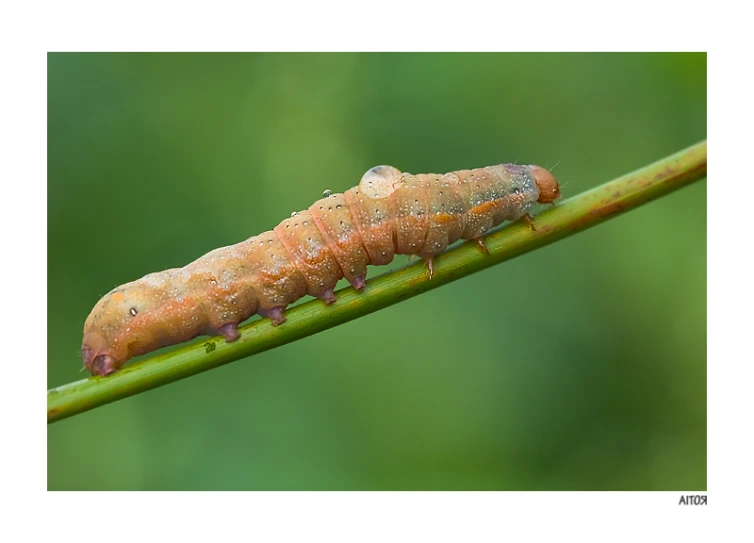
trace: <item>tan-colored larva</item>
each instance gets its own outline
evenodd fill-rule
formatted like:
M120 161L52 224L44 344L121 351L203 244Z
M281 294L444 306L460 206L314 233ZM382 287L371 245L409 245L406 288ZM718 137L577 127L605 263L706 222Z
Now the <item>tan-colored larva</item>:
M441 174L408 174L389 166L378 166L366 172L358 185L342 194L329 193L306 210L293 214L272 230L231 246L216 249L182 268L153 273L112 290L96 304L85 323L82 354L85 367L94 375L108 375L122 366L129 358L200 336L220 334L229 342L239 338L238 324L256 313L270 318L275 325L285 322L284 308L306 294L334 303L333 287L343 276L358 290L364 289L368 265L388 264L396 254L418 255L427 260L430 277L433 271L432 258L458 239L479 240L489 230L505 220L530 219L528 214L536 202L551 203L560 196L558 183L549 171L539 166L501 165Z

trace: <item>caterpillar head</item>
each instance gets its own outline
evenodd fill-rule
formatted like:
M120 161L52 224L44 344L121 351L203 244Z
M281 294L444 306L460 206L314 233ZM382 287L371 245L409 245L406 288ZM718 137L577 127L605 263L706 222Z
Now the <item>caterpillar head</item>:
M121 367L131 357L142 353L145 346L155 344L154 322L150 324L150 320L154 321L154 315L158 302L148 291L131 283L117 288L104 296L95 306L86 321L81 351L84 367L94 375L109 375Z
M561 197L558 181L547 169L535 165L531 165L530 170L539 191L538 203L548 204Z

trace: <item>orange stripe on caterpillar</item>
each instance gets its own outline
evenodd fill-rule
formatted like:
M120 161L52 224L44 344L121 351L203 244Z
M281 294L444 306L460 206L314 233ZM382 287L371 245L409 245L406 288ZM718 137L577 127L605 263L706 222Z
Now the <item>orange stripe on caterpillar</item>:
M431 259L459 239L480 239L489 229L506 220L525 218L536 202L549 204L560 196L558 183L549 171L539 166L500 165L440 174L408 174L389 166L378 166L366 172L358 185L342 194L329 194L302 212L294 214L273 229L234 245L217 249L182 268L153 273L112 290L96 304L85 323L82 350L83 364L92 374L107 375L119 369L129 358L203 335L222 334L228 342L238 339L237 325L256 313L271 319L275 325L283 322L285 308L306 294L319 297L329 303L336 301L332 290L343 276L357 289L364 288L368 265L388 264L396 254L418 255L427 260L430 274L434 273Z

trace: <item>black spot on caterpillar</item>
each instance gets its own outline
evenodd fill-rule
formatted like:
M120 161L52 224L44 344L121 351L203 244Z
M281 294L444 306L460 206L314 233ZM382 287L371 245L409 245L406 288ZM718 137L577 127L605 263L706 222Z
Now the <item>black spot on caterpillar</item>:
M505 164L441 174L408 174L389 166L376 166L365 173L358 186L338 195L326 190L324 198L280 223L277 227L239 243L212 251L184 267L150 274L138 280L113 289L96 304L85 323L82 351L84 366L94 375L109 375L131 358L167 346L187 341L199 335L222 335L229 342L239 338L238 324L257 313L277 324L284 322L285 307L307 294L323 299L328 305L336 300L332 289L343 276L358 290L364 289L368 265L387 265L396 254L417 255L427 260L431 276L433 258L458 239L478 239L490 229L506 220L525 219L536 202L551 203L560 196L559 185L551 173L542 167Z

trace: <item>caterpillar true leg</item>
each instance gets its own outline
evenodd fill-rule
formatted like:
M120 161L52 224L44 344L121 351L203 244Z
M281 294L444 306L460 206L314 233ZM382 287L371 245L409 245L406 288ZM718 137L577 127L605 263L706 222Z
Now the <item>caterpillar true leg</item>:
M532 231L536 231L536 228L534 224L533 217L528 213L527 213L523 215L521 219L525 222L526 222L529 227Z
M429 275L429 279L432 280L434 273L433 257L431 257L426 259L426 264L428 271Z
M484 254L489 256L489 251L484 242L482 238L475 238L474 240L480 249Z

